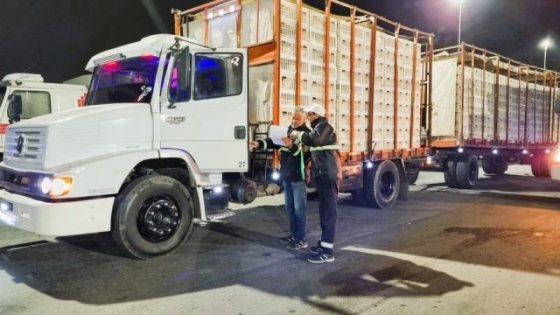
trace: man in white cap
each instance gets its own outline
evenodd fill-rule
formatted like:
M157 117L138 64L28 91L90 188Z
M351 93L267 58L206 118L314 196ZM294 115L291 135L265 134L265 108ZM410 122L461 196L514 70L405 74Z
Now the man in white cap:
M338 189L341 178L340 154L335 131L333 127L325 117L326 111L322 105L314 104L304 109L306 113L312 129L310 132L295 131L291 133L291 137L297 138L300 142L309 147L312 161L311 178L316 183L319 200L319 206L320 224L322 232L321 239L316 246L310 247L310 254L308 261L314 263L334 262L334 247L335 229L337 218L337 203Z

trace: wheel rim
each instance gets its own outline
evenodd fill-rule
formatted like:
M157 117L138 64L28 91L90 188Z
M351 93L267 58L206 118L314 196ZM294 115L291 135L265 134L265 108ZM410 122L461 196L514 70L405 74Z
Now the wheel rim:
M380 190L381 195L385 198L387 198L391 197L394 192L395 188L395 180L393 174L389 172L385 172L382 176L380 182L381 185Z
M146 240L152 242L159 242L164 241L172 237L179 227L181 221L181 217L177 203L174 199L167 195L156 195L146 200L143 204L138 215L138 230L141 236Z

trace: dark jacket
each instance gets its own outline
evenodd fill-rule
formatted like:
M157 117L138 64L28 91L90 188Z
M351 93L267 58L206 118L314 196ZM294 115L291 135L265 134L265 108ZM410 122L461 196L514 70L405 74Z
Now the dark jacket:
M259 145L258 146L259 149L280 149L280 171L282 179L294 182L297 182L305 180L305 167L308 163L310 159L310 155L308 149L301 146L296 143L290 148L281 145L277 145L269 138L262 140L258 140ZM309 132L311 130L304 124L294 129L291 125L288 128L287 137L293 130L301 131L305 131ZM304 172L302 176L302 162ZM303 161L301 155L301 154L303 154Z
M336 134L333 127L328 123L327 119L323 117L320 117L311 122L312 131L308 132L303 132L299 134L298 138L304 145L309 146L312 160L311 175L311 180L322 181L332 181L336 180L340 181L342 177L341 169L340 154L338 146Z

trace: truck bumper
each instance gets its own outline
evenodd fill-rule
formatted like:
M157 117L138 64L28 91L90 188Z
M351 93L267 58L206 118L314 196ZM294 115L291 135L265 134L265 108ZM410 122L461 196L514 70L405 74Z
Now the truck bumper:
M51 203L37 200L24 196L12 193L2 189L0 192L0 222L19 229L42 235L55 236L64 236L104 232L111 231L111 226L112 210L114 201L114 197L101 198L78 201Z

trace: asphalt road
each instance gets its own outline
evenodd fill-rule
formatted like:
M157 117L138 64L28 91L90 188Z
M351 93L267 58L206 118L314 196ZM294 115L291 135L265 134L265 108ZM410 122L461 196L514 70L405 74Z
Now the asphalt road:
M445 187L441 173L422 172L416 185L411 186L408 201L400 201L391 209L377 210L352 206L345 195L340 196L335 262L318 265L308 263L305 251L289 252L277 239L286 234L287 224L281 196L265 197L246 207L237 207L237 215L222 222L196 227L189 242L177 253L168 257L144 261L122 258L108 234L47 239L0 225L0 314L293 314L560 314L560 211L560 182L532 177L529 168L516 166L501 177L482 177L476 190L462 191ZM309 202L309 240L314 243L320 235L316 202Z

